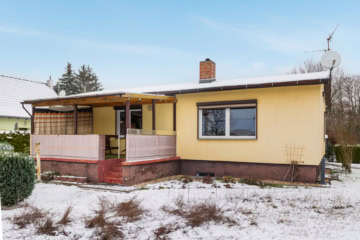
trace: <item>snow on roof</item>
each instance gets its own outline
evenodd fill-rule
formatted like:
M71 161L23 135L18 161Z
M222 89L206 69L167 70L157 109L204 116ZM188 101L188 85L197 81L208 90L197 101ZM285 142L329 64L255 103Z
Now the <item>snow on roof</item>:
M30 117L22 107L21 103L22 101L37 98L49 98L58 97L54 90L48 87L45 83L33 81L11 77L0 75L0 117L9 117L26 118ZM32 110L30 105L25 105L26 109L31 113Z
M186 90L206 88L219 87L244 85L257 84L274 83L281 82L304 81L309 80L325 79L329 78L330 71L325 71L321 72L310 73L300 74L291 74L276 76L265 77L249 78L226 80L217 80L213 82L207 83L191 82L175 84L160 85L156 86L157 85L143 87L133 88L128 88L112 90L106 90L86 93L74 95L72 96L83 96L106 95L120 93L124 92L129 93L156 93L160 94L163 92Z
M165 93L179 91L214 88L220 87L243 86L255 84L280 83L299 81L307 81L323 79L328 79L330 75L330 71L322 71L324 72L319 72L299 74L291 74L276 76L249 78L226 80L218 80L209 83L205 83L193 82L175 84L159 85L148 86L146 87L128 88L109 90L98 91L66 96L64 97L51 98L48 100L57 99L61 99L81 97L89 97L107 95L112 95L126 93L156 94L160 95ZM30 99L33 100L41 100L39 99Z

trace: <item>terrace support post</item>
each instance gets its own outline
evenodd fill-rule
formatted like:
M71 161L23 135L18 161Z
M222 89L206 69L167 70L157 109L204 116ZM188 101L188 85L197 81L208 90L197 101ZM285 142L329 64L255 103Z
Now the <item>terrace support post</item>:
M31 134L34 134L35 132L35 113L36 109L33 105L32 107L32 111L31 120Z
M154 99L152 99L152 130L156 130L156 100Z
M174 102L173 105L173 131L176 132L176 102Z
M127 134L128 127L129 129L130 127L131 120L130 117L130 100L128 100L126 101L125 110L125 115L126 129L125 134Z
M74 110L74 135L77 135L78 133L78 111L77 104L75 104L74 106L73 104Z

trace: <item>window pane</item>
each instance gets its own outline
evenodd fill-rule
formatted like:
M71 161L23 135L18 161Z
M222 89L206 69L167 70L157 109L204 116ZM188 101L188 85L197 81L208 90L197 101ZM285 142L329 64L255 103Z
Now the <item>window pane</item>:
M125 116L125 112L123 111L121 112L120 113L120 135L125 135L126 131L126 127Z
M213 109L215 110L208 109L204 110L202 110L202 135L205 136L225 136L225 109Z
M256 134L256 108L248 108L244 109L230 109L230 136L255 136Z

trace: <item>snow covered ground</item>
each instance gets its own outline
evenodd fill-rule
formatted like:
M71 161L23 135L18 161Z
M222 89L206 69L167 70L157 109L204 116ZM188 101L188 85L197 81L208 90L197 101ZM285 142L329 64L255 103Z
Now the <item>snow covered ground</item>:
M4 239L102 239L96 233L96 228L86 228L85 220L95 215L94 210L99 209L99 197L114 202L126 201L135 196L139 200L145 211L139 220L131 222L106 212L108 220L115 222L118 229L122 232L125 239L291 239L360 239L360 168L354 168L351 175L340 174L341 181L333 181L330 187L261 187L239 183L231 183L226 187L226 183L219 181L209 184L203 183L200 179L188 183L178 180L174 180L137 187L103 186L96 185L97 189L80 188L76 186L70 186L41 183L37 184L27 203L38 208L49 211L55 224L61 217L68 206L73 206L73 210L70 214L71 222L57 230L55 236L51 236L37 233L36 226L31 224L21 230L12 222L12 218L23 211L22 207L9 210L2 210L2 221ZM184 217L164 211L163 206L174 207L174 201L182 198L185 204L202 203L212 203L221 208L221 214L227 219L231 219L231 224L211 221L204 223L197 227L190 226ZM155 235L160 229L169 230L162 234Z

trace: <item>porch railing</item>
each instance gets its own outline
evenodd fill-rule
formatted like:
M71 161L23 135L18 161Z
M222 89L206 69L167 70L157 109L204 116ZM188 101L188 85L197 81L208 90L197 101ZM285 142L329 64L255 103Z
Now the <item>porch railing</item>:
M30 139L31 143L30 151L32 156L36 156L35 155L34 147L36 143L40 143L40 150L42 158L57 158L72 159L99 160L105 160L105 135L96 135L90 134L92 135L31 135Z
M137 161L151 160L167 158L174 157L176 156L176 132L170 131L157 131L137 129L128 129L126 137L126 161L130 162Z

